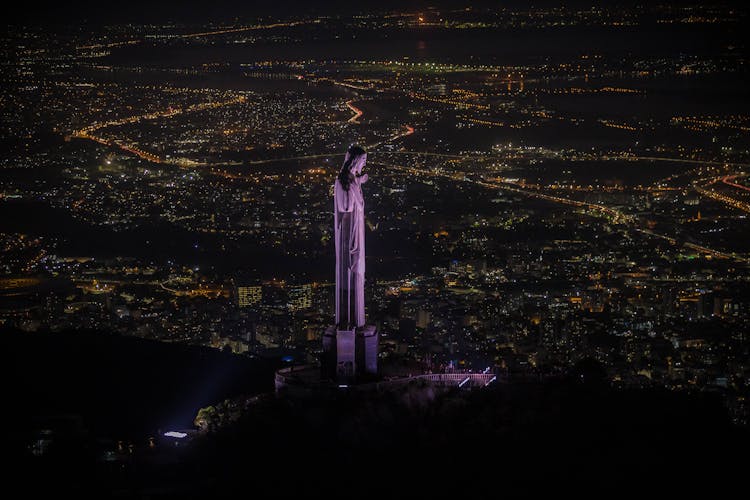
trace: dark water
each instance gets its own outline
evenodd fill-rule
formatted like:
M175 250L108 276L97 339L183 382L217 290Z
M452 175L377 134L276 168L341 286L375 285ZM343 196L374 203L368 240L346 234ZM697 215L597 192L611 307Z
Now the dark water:
M688 53L700 54L711 53L729 44L735 35L732 30L709 25L692 26L661 25L640 27L559 27L533 30L518 29L513 31L418 29L393 31L380 31L376 34L345 32L341 33L325 32L317 39L305 39L288 43L223 44L221 38L214 39L212 46L179 45L163 46L150 43L127 47L112 54L107 62L120 65L140 65L170 67L190 66L203 63L238 63L265 60L288 60L313 59L318 61L368 59L380 60L408 58L415 61L425 60L464 63L516 64L542 60L551 60L583 54L635 55L644 54L654 56Z
M620 93L602 93L551 95L540 96L539 101L558 111L575 115L589 113L593 116L653 118L659 120L667 120L675 116L702 114L743 113L750 111L750 103L748 99L750 92L750 75L740 72L709 75L689 75L679 76L671 75L647 76L642 78L620 77L593 78L586 82L579 80L568 85L581 88L598 89L604 87L629 88L640 92L636 94Z

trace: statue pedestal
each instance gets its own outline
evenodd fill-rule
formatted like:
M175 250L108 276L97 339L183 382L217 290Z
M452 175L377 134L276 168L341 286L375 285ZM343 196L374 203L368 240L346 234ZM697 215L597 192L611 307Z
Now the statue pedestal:
M345 384L353 383L357 377L377 375L378 345L379 337L377 329L374 325L367 325L351 330L339 330L334 326L329 326L323 336L323 356L321 362L324 377L335 379L338 383Z
M368 375L373 376L377 375L378 369L378 349L379 337L377 329L374 325L367 325L357 330L356 340L356 365L359 375Z

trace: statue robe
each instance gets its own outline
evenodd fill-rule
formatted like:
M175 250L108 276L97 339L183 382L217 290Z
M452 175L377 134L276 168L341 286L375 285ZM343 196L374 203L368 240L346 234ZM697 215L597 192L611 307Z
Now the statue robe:
M339 330L350 330L365 326L364 288L365 262L365 229L364 202L361 185L367 181L367 174L358 177L354 176L347 191L336 178L334 190L334 217L336 261L336 325Z

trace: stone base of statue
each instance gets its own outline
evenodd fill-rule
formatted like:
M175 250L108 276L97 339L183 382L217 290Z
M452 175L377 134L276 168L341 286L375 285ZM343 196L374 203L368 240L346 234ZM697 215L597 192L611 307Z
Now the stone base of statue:
M339 330L334 326L329 326L323 336L323 353L321 361L321 366L323 373L323 377L335 380L340 384L348 384L353 383L358 379L376 377L378 368L378 345L379 337L377 329L374 325L366 325L352 330Z

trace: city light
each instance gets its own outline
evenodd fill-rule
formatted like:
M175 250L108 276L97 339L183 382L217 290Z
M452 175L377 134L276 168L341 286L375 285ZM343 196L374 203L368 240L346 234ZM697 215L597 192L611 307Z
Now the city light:
M743 461L750 408L750 93L745 38L750 8L741 2L619 2L613 6L577 2L321 2L189 2L23 4L6 9L0 64L0 329L6 354L7 458L25 496L196 498L350 496L409 497L565 496L616 484L623 495L660 491L727 497L743 487Z

